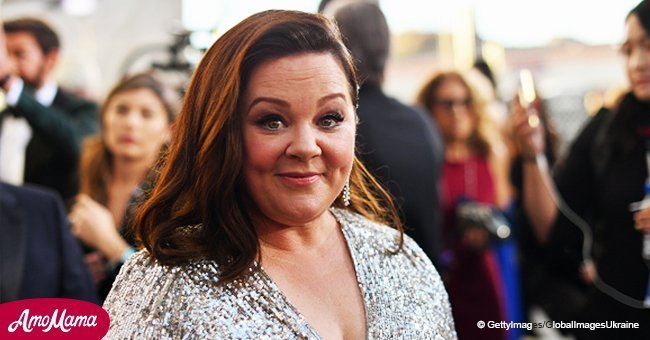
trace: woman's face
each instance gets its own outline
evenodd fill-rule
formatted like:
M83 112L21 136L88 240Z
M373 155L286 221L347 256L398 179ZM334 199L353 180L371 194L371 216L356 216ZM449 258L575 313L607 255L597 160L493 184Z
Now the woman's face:
M104 139L108 149L116 158L122 157L128 159L137 160L145 158L154 159L158 156L161 146L170 140L170 126L167 113L162 102L154 92L147 88L139 88L119 93L115 95L108 101L103 118L103 125Z
M245 151L244 175L247 189L263 221L288 226L300 226L315 220L326 212L340 193L350 173L353 164L356 121L348 81L341 66L335 57L327 53L305 53L268 61L258 66L252 73L245 95L242 112L243 116L243 135Z
M637 15L633 14L628 19L626 25L627 37L622 47L622 51L626 57L626 68L631 87L633 92L638 99L642 101L650 101L650 38L638 19Z
M459 81L452 78L444 81L435 94L436 99L431 108L433 115L437 122L444 136L446 141L450 141L463 142L468 140L475 129L476 119L472 106L471 96L469 90Z

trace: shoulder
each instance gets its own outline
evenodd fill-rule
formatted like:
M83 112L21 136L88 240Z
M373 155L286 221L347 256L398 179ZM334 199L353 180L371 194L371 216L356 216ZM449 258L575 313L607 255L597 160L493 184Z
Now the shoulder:
M38 207L43 208L47 206L57 206L62 204L60 196L55 192L50 189L32 185L16 186L5 183L0 183L0 189L4 200L10 200L13 202L32 207Z
M575 146L577 144L590 144L599 134L607 132L601 129L607 126L611 122L615 115L613 111L604 108L599 111L592 117L587 120L579 132L576 136L572 144Z
M161 265L144 249L132 255L122 267L108 296L103 307L108 311L111 321L108 338L130 338L134 337L157 338L167 338L173 335L186 334L191 331L185 323L193 311L194 306L191 301L202 295L209 295L218 294L219 286L215 284L220 274L216 267L207 261L198 261L185 265L173 267Z
M363 240L367 240L371 239L377 241L382 244L389 246L396 244L399 240L399 231L386 225L371 220L357 213L343 209L334 208L331 210L344 229L350 231L355 238L359 238Z
M98 105L91 101L85 99L65 89L59 88L55 97L54 102L57 106L61 107L67 110L71 110L88 111L93 112L98 110Z
M359 214L349 211L341 209L332 209L332 211L343 226L344 230L348 232L350 238L348 242L353 244L364 245L363 248L372 249L370 253L384 254L395 253L391 256L386 256L386 258L399 261L404 259L413 264L416 268L428 271L435 270L430 260L418 244L410 237L403 232L403 243L402 247L398 252L394 252L399 245L400 232L396 229L387 225L370 220Z
M217 282L221 274L214 262L206 260L198 260L181 266L171 267L161 265L144 249L131 256L122 268L103 307L108 311L111 322L106 338L128 339L145 338L149 339L240 338L262 338L274 334L308 334L296 321L300 318L283 304L283 300L259 271L251 269L249 273L231 282L221 283Z

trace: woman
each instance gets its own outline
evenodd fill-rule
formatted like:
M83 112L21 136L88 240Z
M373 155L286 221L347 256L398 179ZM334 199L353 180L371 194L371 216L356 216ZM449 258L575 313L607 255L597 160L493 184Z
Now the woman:
M87 245L97 250L85 256L98 288L102 302L108 293L116 274L115 269L134 252L132 235L128 235L123 228L129 200L137 191L138 186L147 175L159 156L162 148L169 141L174 113L162 84L150 75L142 74L125 78L111 91L107 97L101 113L101 130L99 134L86 140L82 151L81 170L81 192L71 210L69 218L73 225L73 233Z
M250 16L227 32L208 50L190 83L167 160L152 194L136 215L136 232L146 249L131 257L123 267L105 305L112 321L107 338L167 337L220 338L318 338L456 337L446 294L433 265L417 245L400 231L381 225L384 221L400 227L388 195L376 183L354 156L355 112L357 83L352 62L334 24L322 16L292 11L267 11Z
M534 308L542 308L551 320L572 320L573 315L576 311L576 306L580 305L584 297L584 291L586 287L580 278L578 269L580 261L576 261L576 255L581 248L574 245L581 243L581 239L567 235L558 240L550 247L542 246L537 240L533 232L532 224L524 210L525 202L523 191L523 175L524 163L535 160L528 159L514 137L516 124L519 116L527 109L522 106L518 96L514 97L511 107L511 113L506 124L506 130L504 134L508 138L512 159L510 174L510 180L515 193L514 208L514 222L516 226L519 252L519 267L521 271L521 284L524 309L529 312ZM559 157L561 141L542 99L538 96L528 107L535 111L540 123L544 126L544 143L548 146L545 151L545 156L551 168ZM577 249L576 253L566 252L569 248Z
M506 332L502 329L480 329L474 326L480 320L506 320L503 285L496 256L493 250L487 247L489 236L487 229L467 224L467 216L461 218L463 207L468 207L467 202L476 202L505 209L509 199L507 175L507 154L495 127L490 124L489 119L477 96L463 76L454 71L439 73L424 85L418 96L418 104L429 110L441 130L445 143L445 159L442 175L442 202L445 224L443 231L445 244L443 256L444 276L460 338L473 339L504 338Z
M650 312L642 301L647 298L649 277L648 260L642 257L643 233L650 232L650 207L635 214L631 209L631 204L644 199L648 173L647 163L650 117L650 76L650 57L648 45L650 38L650 2L643 1L631 11L626 19L626 38L622 46L627 73L631 88L614 111L603 110L590 121L574 140L562 162L557 166L553 178L560 195L566 204L590 224L583 228L593 233L593 244L587 244L594 251L585 254L585 278L593 284L586 301L574 319L583 322L636 322L640 326L636 329L618 329L574 330L578 338L600 339L623 338L650 339ZM531 124L526 113L520 112L517 127L517 137L529 162L524 162L524 204L537 238L544 243L551 243L567 232L576 230L563 214L559 214L555 203L558 198L548 187L551 177L543 159L545 148L542 125Z
M523 172L525 163L532 161L517 143L514 130L519 116L525 109L517 94L512 102L510 115L506 123L505 135L508 140L512 157L510 172L510 181L514 190L513 216L518 246L518 258L517 265L520 271L521 283L522 308L527 321L531 321L532 312L541 309L551 321L570 321L574 319L579 306L583 303L587 287L580 276L579 265L580 244L582 240L577 229L572 233L556 239L552 246L542 245L535 236L531 221L525 211ZM542 99L538 97L527 107L537 113L534 119L539 118L539 123L545 127L543 139L546 146L545 155L550 167L554 165L559 156L561 145L561 141ZM570 331L566 330L560 330L564 335ZM537 331L528 331L528 334L533 334ZM567 250L573 248L573 252Z

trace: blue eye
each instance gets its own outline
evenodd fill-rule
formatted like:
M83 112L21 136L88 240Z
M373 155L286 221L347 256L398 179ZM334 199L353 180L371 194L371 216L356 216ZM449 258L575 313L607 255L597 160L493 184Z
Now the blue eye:
M256 125L260 126L262 128L270 131L274 131L278 130L283 127L284 124L281 117L279 115L271 114L273 115L269 115L262 117L256 121Z
M334 113L329 113L322 117L319 123L321 127L328 128L332 128L338 126L344 119L343 115L337 112L332 112Z

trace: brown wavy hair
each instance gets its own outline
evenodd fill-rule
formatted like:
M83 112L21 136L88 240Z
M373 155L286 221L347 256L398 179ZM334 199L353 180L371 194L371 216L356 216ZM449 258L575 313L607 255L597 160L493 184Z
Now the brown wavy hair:
M100 120L101 128L99 133L86 138L83 143L80 164L80 192L88 195L93 199L102 204L107 204L107 186L112 178L112 168L113 156L104 141L104 132L103 126L104 118L108 104L116 95L134 90L146 88L151 90L158 98L165 109L170 125L174 120L176 112L171 98L163 84L149 74L138 74L123 78L108 94L101 109Z
M492 143L499 140L498 129L488 115L485 102L477 93L475 88L458 72L454 71L444 71L435 74L426 82L420 90L416 98L416 102L432 114L436 103L438 99L437 94L440 88L449 81L456 81L462 84L468 91L471 102L469 109L476 117L476 126L469 140L470 145L479 155L486 156L493 151L493 147Z
M229 30L209 48L195 72L187 91L169 151L156 184L149 197L136 213L135 225L137 238L155 259L164 265L178 265L199 259L208 259L216 262L222 274L220 283L231 281L241 276L259 259L260 249L258 237L249 213L252 207L246 207L246 192L243 175L244 154L241 105L249 78L255 68L266 61L292 55L307 53L329 53L338 60L349 82L351 97L356 107L358 86L354 65L335 24L321 15L292 11L271 10L252 15ZM391 199L355 156L350 179L351 193L351 206L345 207L341 198L337 199L334 206L359 213L372 220L395 226L400 231L399 250L403 240L402 227Z

